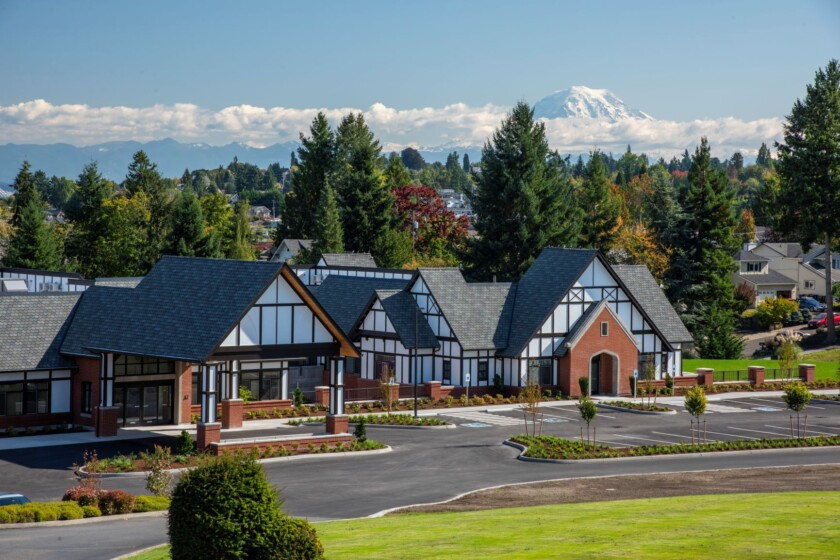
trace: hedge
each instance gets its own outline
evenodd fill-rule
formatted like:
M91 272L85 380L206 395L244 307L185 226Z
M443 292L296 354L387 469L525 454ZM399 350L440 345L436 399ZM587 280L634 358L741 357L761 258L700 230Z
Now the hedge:
M78 519L86 517L84 508L75 502L62 501L60 502L32 502L24 504L4 506L0 507L0 523L22 523Z

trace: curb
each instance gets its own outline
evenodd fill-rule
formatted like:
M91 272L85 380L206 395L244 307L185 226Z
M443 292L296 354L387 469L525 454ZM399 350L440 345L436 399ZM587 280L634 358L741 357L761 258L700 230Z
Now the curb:
M167 509L160 511L112 515L80 519L68 520L60 520L39 522L19 523L0 524L0 531L27 528L38 528L61 527L76 525L82 525L117 520L128 520L146 517L163 517L169 514Z
M410 425L386 424L366 423L366 427L371 428L409 429L453 429L458 426L454 424L434 425ZM316 423L307 423L302 425L309 427L309 426L316 427L324 425L324 422L320 422ZM355 425L358 423L350 422L351 425Z
M314 459L320 459L330 457L335 457L369 455L373 455L387 453L393 451L393 447L387 446L381 449L361 451L349 451L330 453L316 453L258 459L257 463L273 464L273 463L297 460ZM124 473L102 473L102 478L124 478L143 477L147 476L148 471L133 471ZM176 469L169 469L165 471L174 474L190 470L195 467L185 467ZM88 473L82 471L81 475L88 477ZM115 516L107 516L112 519ZM42 526L42 523L37 524Z
M520 450L520 454L515 459L526 462L565 464L579 464L589 462L610 462L633 461L656 459L674 459L689 456L719 456L723 454L730 455L745 455L772 452L795 452L805 449L835 448L839 446L810 446L794 448L776 448L745 450L717 451L711 451L688 453L656 454L652 455L617 457L582 459L548 459L528 457L523 456L527 450L527 446L505 439L502 444Z
M648 411L638 410L617 406L612 405L601 402L596 401L596 406L605 408L611 410L620 411L638 414L647 415L654 415L658 416L675 415L679 413L676 410L670 409L667 411Z
M165 542L138 550L125 554L113 558L110 560L123 560L132 558L136 556L169 544Z

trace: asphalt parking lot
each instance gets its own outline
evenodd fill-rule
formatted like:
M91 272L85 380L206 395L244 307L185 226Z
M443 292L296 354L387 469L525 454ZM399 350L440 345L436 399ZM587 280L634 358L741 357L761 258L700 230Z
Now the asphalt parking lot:
M746 394L737 398L709 399L707 412L701 419L705 424L707 441L755 440L791 437L791 420L795 429L796 415L790 411L780 397ZM669 399L666 405L678 412L672 415L651 415L599 407L597 416L593 423L598 441L606 445L621 446L665 445L691 442L690 417L677 399ZM464 429L501 431L508 434L524 432L525 416L519 407L514 406L507 410L479 410L448 413L442 412L440 416ZM585 437L585 425L573 403L564 403L559 405L540 408L543 434L574 439ZM802 425L807 421L807 435L840 436L840 403L813 400L801 417Z

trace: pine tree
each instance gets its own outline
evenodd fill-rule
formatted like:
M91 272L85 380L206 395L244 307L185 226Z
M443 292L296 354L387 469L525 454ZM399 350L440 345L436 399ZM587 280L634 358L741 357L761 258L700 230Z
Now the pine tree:
M104 271L102 261L103 241L108 236L110 226L103 204L111 195L111 183L102 177L95 161L85 166L78 179L78 185L72 204L67 213L67 217L74 225L65 245L65 253L68 258L76 262L80 273L87 278L95 278L103 275Z
M516 279L521 276L545 246L576 246L580 223L578 209L573 198L569 180L561 171L558 156L550 151L546 140L544 124L534 121L532 108L520 102L504 120L484 147L482 154L482 168L473 202L477 218L476 225L479 235L472 243L472 275L482 278Z
M324 114L319 112L310 126L310 137L300 136L301 146L298 150L299 162L292 175L292 186L286 198L283 222L285 237L308 239L314 237L318 227L319 204L326 188L334 172L336 163L336 147L334 135Z
M778 157L777 167L781 181L780 203L785 216L778 225L781 233L790 235L806 247L816 243L825 244L825 282L827 313L827 324L833 324L834 308L832 294L832 257L835 244L840 238L840 220L836 214L840 205L840 63L833 58L825 68L817 71L814 83L807 86L805 101L797 100L784 126L784 143L777 143ZM834 329L828 328L826 342L833 343L836 337Z
M388 164L384 173L386 185L389 191L412 184L411 176L401 159L396 153L391 153L388 160Z
M673 245L674 255L668 277L668 292L672 302L684 312L683 318L693 333L707 319L713 307L732 313L736 307L730 276L737 268L733 257L740 245L735 233L736 221L734 205L735 193L724 171L712 168L709 143L702 137L701 144L695 151L688 177L688 189L682 204L683 213L676 225Z
M226 257L231 259L248 260L254 260L255 256L252 241L253 237L248 216L248 209L247 204L238 204L234 216L232 229L227 251Z
M383 237L390 228L393 218L393 199L377 166L380 150L380 145L366 124L362 115L351 113L344 118L337 129L336 137L338 161L335 183L336 193L341 206L345 249L354 252L375 252L374 248L378 240Z
M193 183L191 175L189 169L185 169L180 180L180 187L182 190L193 189Z
M141 193L146 194L149 212L149 219L146 229L146 243L144 248L143 265L148 269L155 265L165 248L168 235L170 200L165 183L157 170L157 165L150 162L146 153L141 150L134 154L133 159L124 182L124 187L131 196Z
M186 256L205 256L206 226L201 205L198 199L191 189L186 189L179 194L175 201L171 215L171 224L166 254Z
M756 165L764 167L770 167L772 164L772 158L771 153L769 149L765 143L762 143L759 149L756 161Z
M581 246L595 248L607 251L614 245L621 224L621 202L612 190L612 184L608 177L607 169L599 151L590 154L590 156L580 196L580 206L584 212L584 217L580 240Z
M11 223L12 227L19 227L22 214L21 210L28 205L33 200L40 199L34 183L34 179L30 170L30 166L29 162L25 160L12 185L15 191L15 195L12 201L11 208L12 212Z
M10 267L49 270L58 270L61 265L61 254L59 242L52 230L45 221L46 215L42 201L36 190L23 207L16 205L13 218L17 224L9 241L3 261L5 266Z
M344 252L343 233L340 214L334 190L328 185L322 194L322 199L319 204L318 227L314 240L314 260L317 261L323 253L340 253Z
M462 166L463 168L464 173L470 173L471 171L470 159L468 154L464 153Z

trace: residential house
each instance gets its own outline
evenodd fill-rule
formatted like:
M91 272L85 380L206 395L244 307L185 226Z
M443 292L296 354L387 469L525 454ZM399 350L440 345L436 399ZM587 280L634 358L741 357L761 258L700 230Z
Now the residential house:
M799 243L775 242L765 242L750 247L750 253L767 258L769 271L779 273L787 277L796 284L795 296L815 296L823 299L826 295L825 286L825 248L821 245L814 246L806 254ZM832 270L836 277L835 283L840 281L840 256L833 255L833 265Z
M312 246L313 240L309 239L284 239L276 248L271 255L269 260L273 262L289 262L293 259L304 249L309 250Z
M782 273L771 269L770 264L772 260L757 253L742 249L734 256L739 268L731 277L735 286L745 283L756 291L756 304L769 297L781 297L792 299L797 297L797 288L796 281Z

